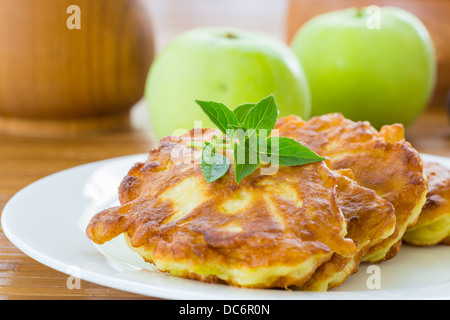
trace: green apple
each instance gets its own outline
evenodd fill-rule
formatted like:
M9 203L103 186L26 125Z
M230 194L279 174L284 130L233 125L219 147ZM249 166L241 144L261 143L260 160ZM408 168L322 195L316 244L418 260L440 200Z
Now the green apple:
M195 102L195 99L220 102L232 109L244 103L254 103L271 94L275 97L281 115L295 114L304 117L310 117L310 94L305 75L301 65L289 46L280 40L264 34L223 27L209 27L189 30L178 37L157 56L149 72L145 95L152 127L155 134L159 138L193 128L196 121L202 121L202 127L213 127L212 123Z
M291 47L303 65L311 91L312 115L319 115L334 112L340 112L345 116L353 120L368 120L377 128L385 124L402 123L407 126L423 111L433 92L436 75L436 59L432 41L427 30L420 20L405 10L393 7L372 7L358 9L354 8L322 14L311 19L300 29L293 39Z

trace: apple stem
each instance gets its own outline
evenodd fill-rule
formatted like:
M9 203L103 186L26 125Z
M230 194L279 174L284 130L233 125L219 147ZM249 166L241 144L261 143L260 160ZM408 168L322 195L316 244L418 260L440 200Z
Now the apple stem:
M227 33L225 36L226 38L231 39L237 38L237 36L235 34L231 33Z
M365 8L361 7L359 7L358 9L357 7L356 16L358 18L360 18L364 16L364 12Z

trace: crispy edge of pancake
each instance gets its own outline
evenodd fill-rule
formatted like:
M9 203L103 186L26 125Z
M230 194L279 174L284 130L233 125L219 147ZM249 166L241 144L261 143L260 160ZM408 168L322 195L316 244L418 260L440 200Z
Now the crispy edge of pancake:
M373 246L390 236L395 231L395 211L393 205L381 198L372 190L359 185L353 180L353 175L349 169L335 171L338 181L338 187L337 191L338 203L346 219L349 231L347 237L351 238L357 245L358 253L351 257L344 257L338 254L334 253L331 259L320 266L312 276L301 289L309 291L326 291L332 288L340 286L349 276L357 272L362 258L367 251ZM360 212L361 208L367 211Z
M417 246L431 246L440 243L450 245L450 169L444 166L434 162L425 162L424 169L429 179L429 186L426 198L426 202L421 210L419 218L416 223L405 232L403 239L406 243Z
M278 288L301 287L311 276L319 266L331 258L333 252L324 252L321 254L317 254L300 264L288 265L274 265L263 267L253 267L233 268L211 261L204 263L197 262L192 259L172 260L173 259L155 260L147 246L135 247L131 244L130 238L125 233L125 238L128 245L133 251L137 253L147 262L154 264L159 271L168 273L171 275L211 283L225 283L232 286L250 288Z

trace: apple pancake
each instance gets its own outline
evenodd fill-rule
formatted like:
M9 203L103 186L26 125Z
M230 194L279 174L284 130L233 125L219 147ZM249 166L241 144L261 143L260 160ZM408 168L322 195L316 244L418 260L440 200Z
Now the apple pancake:
M424 162L424 171L428 178L428 191L425 204L423 207L418 220L415 225L407 230L403 237L404 241L410 244L420 246L429 246L441 243L450 245L450 169L440 164L433 162Z
M338 204L347 222L347 227L348 233L346 237L354 241L358 251L353 257L344 257L336 253L334 253L331 259L320 266L313 275L302 288L303 290L314 291L325 291L340 285L352 274L357 272L361 259L367 252L370 248L388 237L394 232L396 221L394 208L392 204L378 196L372 189L365 188L357 184L350 169L334 171L337 179L337 198Z
M384 126L378 131L367 122L354 122L337 113L312 118L307 122L295 116L290 116L279 119L275 128L279 130L279 135L292 138L304 144L317 154L327 158L326 162L331 169L341 169L348 168L352 170L358 184L367 188L373 189L379 196L393 204L396 216L396 226L393 234L389 237L371 248L362 259L362 261L378 262L393 258L401 248L401 241L406 229L416 222L426 198L427 184L427 178L423 171L423 163L419 154L404 138L404 129L402 125L398 124Z
M182 137L168 137L161 140L158 148L150 151L145 163L135 163L119 186L119 206L110 208L94 215L86 229L87 236L98 245L124 234L131 248L162 271L178 276L209 282L221 281L234 286L258 288L302 286L320 265L329 260L335 252L344 257L356 255L356 247L353 241L345 237L347 233L346 222L336 200L337 179L323 161L301 166L281 166L275 175L262 175L258 169L236 185L233 166L225 175L213 182L207 183L199 165L200 150L189 147L191 140L211 141L214 134L220 136L219 130L204 130L197 135L194 130ZM233 162L232 154L224 154Z

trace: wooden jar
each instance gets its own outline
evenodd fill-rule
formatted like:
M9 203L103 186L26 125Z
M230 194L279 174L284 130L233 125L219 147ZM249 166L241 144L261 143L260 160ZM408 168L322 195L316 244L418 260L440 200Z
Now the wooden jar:
M154 43L148 10L143 5L142 0L13 0L0 0L0 133L20 135L47 136L71 135L102 130L118 129L129 125L129 113L131 108L143 95L147 73L154 57ZM79 10L72 10L75 3Z
M428 29L434 43L436 51L438 68L437 81L434 96L431 103L440 106L445 105L446 96L450 89L450 47L449 43L450 39L450 1L446 0L338 0L290 0L287 19L287 39L289 44L301 26L313 17L319 14L335 10L339 10L354 7L360 7L372 5L385 6L394 6L402 8L409 11L418 17Z

